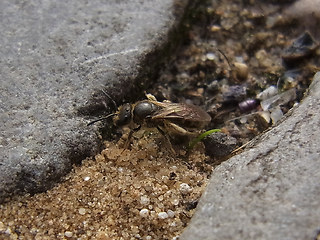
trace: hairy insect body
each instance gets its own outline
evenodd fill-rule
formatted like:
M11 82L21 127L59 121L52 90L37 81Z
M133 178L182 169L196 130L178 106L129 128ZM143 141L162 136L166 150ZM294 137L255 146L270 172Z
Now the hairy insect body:
M174 103L167 101L159 102L152 94L147 94L147 100L140 101L134 104L130 104L128 103L121 106L115 114L111 114L104 118L114 115L113 119L114 125L121 127L127 125L131 130L128 137L128 141L129 141L134 131L138 130L143 126L153 128L157 128L167 139L171 143L167 135L178 135L191 136L196 134L206 126L211 120L210 115L200 108L190 104L184 104ZM90 123L91 124L99 120L97 120Z

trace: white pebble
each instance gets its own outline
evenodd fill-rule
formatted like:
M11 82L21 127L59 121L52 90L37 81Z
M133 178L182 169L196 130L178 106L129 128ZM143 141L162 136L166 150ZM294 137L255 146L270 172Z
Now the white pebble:
M159 212L158 215L159 220L160 219L164 219L168 218L168 214L165 212Z
M174 221L168 224L170 225L168 226L172 227L176 227L177 225L178 224Z
M207 53L206 56L207 59L210 60L215 60L216 59L216 55L213 53Z
M67 237L72 237L73 235L74 234L70 231L67 231L63 234Z
M272 86L269 87L263 91L258 94L257 93L257 98L260 100L265 100L271 97L276 95L278 92L278 91L277 87L272 85Z
M284 115L282 111L279 106L277 107L273 109L272 108L271 117L273 124L274 124L280 120L283 116Z
M78 212L79 212L80 215L84 215L86 212L87 211L83 208L79 208Z
M170 210L167 211L168 217L173 218L175 214L174 211Z
M84 181L89 181L90 179L89 175L88 177L87 175L85 178L84 176Z
M8 227L4 232L5 234L10 235L12 234L12 231L10 227Z
M141 209L139 213L141 217L147 217L149 214L149 210L147 209Z
M173 205L177 206L179 203L179 199L173 199L172 202Z
M190 192L191 192L191 188L187 183L183 183L181 184L180 185L180 191L182 194L186 194Z
M175 171L179 168L178 167L174 165L169 168L173 171Z
M140 199L140 203L143 205L148 205L150 203L150 199L146 196L141 196Z

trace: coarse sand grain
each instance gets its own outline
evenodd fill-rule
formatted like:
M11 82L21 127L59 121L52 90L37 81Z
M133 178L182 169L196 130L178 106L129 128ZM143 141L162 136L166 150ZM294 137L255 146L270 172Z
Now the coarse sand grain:
M32 196L25 196L0 206L0 239L6 239L160 239L172 239L180 234L189 221L200 196L205 187L213 167L205 163L206 157L201 146L187 155L184 150L176 157L166 151L165 143L161 142L161 135L149 133L134 141L130 149L121 149L121 143L105 142L106 148L93 159L84 160L81 166L76 166L63 182L51 190Z

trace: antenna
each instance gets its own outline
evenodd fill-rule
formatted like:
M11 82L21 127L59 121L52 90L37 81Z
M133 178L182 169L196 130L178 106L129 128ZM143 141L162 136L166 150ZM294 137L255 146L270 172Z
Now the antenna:
M101 90L112 102L115 107L115 109L117 109L117 105L115 101L113 100L109 94L102 89Z
M99 121L105 120L112 116L116 115L116 113L111 113L113 114L110 114L106 116L92 121L87 124L87 126L89 126Z

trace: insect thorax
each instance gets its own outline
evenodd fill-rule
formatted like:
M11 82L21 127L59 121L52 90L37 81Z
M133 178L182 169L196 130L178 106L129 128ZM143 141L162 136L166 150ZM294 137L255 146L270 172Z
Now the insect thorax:
M156 112L159 108L159 107L149 101L141 101L135 105L133 112L133 121L136 123L141 125L143 123L149 118L153 116L151 115Z

